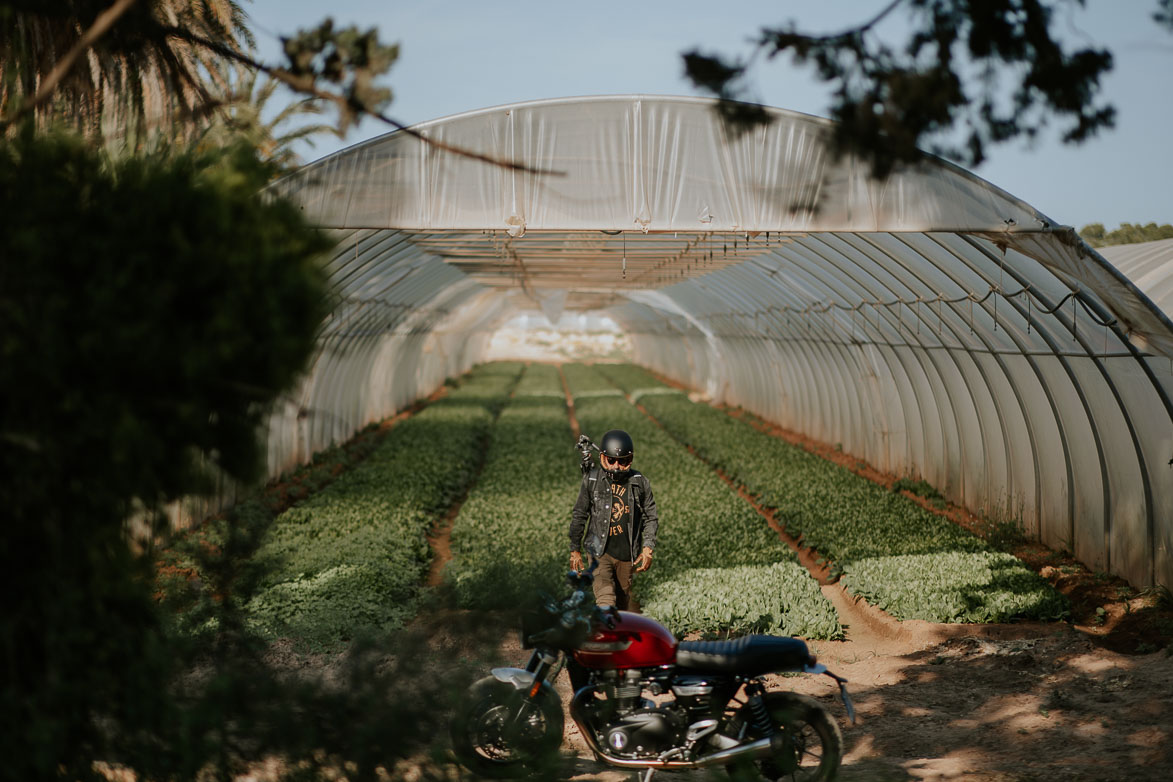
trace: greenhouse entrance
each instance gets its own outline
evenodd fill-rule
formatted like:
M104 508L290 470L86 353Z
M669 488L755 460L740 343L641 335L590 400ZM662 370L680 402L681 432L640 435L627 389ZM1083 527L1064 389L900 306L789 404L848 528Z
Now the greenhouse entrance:
M471 112L415 127L429 139L521 164L513 169L463 158L400 131L363 143L306 167L274 186L338 241L328 269L341 296L299 397L269 423L269 464L273 474L423 396L480 361L498 326L524 312L556 322L572 314L609 318L627 335L634 362L717 403L738 406L778 426L835 447L883 472L925 481L952 503L1015 522L1053 548L1070 548L1087 566L1116 573L1137 584L1173 584L1173 467L1173 324L1134 284L1076 236L1034 208L961 169L931 158L877 183L860 160L830 158L825 120L772 109L773 124L740 137L727 132L705 99L620 96L538 101Z

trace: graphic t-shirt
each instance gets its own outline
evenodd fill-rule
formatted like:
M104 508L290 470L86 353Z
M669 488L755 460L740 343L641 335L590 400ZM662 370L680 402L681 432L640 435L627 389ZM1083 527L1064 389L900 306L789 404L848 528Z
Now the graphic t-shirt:
M605 548L605 553L621 561L631 561L631 543L630 539L632 512L629 504L630 486L625 483L617 483L613 482L611 486L612 495L608 535Z

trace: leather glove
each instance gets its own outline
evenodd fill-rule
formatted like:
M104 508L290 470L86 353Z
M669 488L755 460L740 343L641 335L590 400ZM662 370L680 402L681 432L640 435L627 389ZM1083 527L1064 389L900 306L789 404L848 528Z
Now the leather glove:
M583 561L581 553L578 551L573 551L570 555L570 568L575 571L579 571L583 570Z
M648 570L651 566L653 555L653 550L649 547L645 546L635 563L635 572L642 572Z

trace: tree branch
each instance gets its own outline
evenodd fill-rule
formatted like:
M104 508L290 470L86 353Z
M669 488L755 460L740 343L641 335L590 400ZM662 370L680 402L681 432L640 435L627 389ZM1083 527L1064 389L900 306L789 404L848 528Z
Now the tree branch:
M546 176L564 176L566 172L550 169L535 168L515 161L498 158L432 139L418 130L405 125L379 111L373 110L360 102L352 100L343 95L318 88L313 75L299 76L286 69L269 66L241 53L186 30L167 26L159 28L162 33L206 48L221 56L232 59L276 79L295 91L332 103L343 111L352 111L368 115L437 149L511 170Z
M889 4L870 20L858 26L843 31L839 33L820 36L802 36L811 41L832 41L867 32L879 23L900 5L905 1L903 0L893 0Z

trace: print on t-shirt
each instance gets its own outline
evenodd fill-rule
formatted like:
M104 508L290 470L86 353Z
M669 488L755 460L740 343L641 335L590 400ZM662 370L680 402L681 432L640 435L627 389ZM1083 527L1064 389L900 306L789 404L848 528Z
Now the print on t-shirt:
M612 497L611 514L605 553L621 561L631 561L630 527L631 521L630 507L627 502L628 486L624 484L611 483Z

